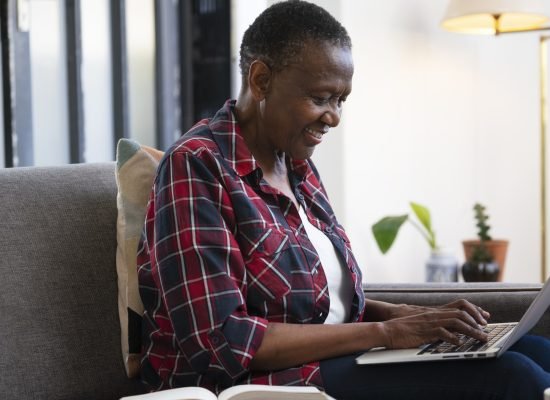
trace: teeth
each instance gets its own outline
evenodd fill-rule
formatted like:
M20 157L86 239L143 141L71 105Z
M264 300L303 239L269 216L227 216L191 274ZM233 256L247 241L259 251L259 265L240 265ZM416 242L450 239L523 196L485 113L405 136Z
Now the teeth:
M321 139L323 135L324 134L328 132L328 130L324 131L315 131L309 128L305 128L306 132L310 133L311 134L317 138L317 139Z

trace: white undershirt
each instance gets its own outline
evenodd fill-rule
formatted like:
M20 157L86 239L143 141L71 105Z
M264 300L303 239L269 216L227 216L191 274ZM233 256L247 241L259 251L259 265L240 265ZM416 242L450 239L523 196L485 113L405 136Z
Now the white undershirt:
M299 213L309 239L315 248L320 259L327 280L329 293L330 303L329 313L325 321L326 324L334 324L346 322L349 317L354 293L352 280L347 266L337 252L332 243L322 231L310 223L302 207L299 207Z

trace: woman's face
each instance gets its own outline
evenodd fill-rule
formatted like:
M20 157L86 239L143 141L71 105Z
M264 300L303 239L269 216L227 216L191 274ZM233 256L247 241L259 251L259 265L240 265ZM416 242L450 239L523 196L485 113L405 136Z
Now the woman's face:
M285 152L294 159L307 159L313 154L315 147L321 143L325 134L332 128L339 124L343 103L352 90L353 64L351 50L330 44L315 42L305 46L295 62L277 71L273 71L269 88L261 104L262 124L264 137L272 148L272 150Z

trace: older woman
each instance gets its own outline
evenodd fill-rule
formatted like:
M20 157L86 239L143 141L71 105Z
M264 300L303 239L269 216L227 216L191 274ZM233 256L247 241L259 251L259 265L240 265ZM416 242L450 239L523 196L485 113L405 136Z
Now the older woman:
M338 398L390 398L404 393L427 398L500 395L522 379L541 395L543 386L549 386L550 349L546 343L540 365L522 354L507 360L460 363L359 367L353 362L355 353L377 346L396 348L413 347L437 338L457 344L456 331L485 341L485 334L479 327L490 317L487 312L463 300L437 308L392 305L365 299L361 288L361 275L344 230L334 215L318 173L310 157L327 133L340 122L343 105L352 88L353 66L350 39L345 29L322 8L303 1L277 3L263 12L246 31L241 48L242 89L237 100L229 100L212 119L201 121L172 146L161 162L149 204L139 260L140 292L145 306L143 378L154 389L199 385L218 391L232 384L247 383L290 385L317 385ZM494 382L483 372L493 365L500 369ZM477 383L473 392L464 385L468 380ZM507 381L502 383L502 391L496 384L498 379Z

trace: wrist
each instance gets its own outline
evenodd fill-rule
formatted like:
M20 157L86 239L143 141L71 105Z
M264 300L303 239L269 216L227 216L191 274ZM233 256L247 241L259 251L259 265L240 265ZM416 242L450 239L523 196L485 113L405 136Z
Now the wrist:
M388 307L387 314L385 320L389 320L402 317L407 315L409 306L405 304L392 304L391 307Z
M386 322L373 322L373 329L374 333L373 337L376 338L373 344L371 344L370 348L377 347L382 347L391 348L392 344L391 337L388 331L388 327Z
M426 311L425 307L413 305L403 304L395 304L389 311L389 316L387 320L404 317L420 314Z

